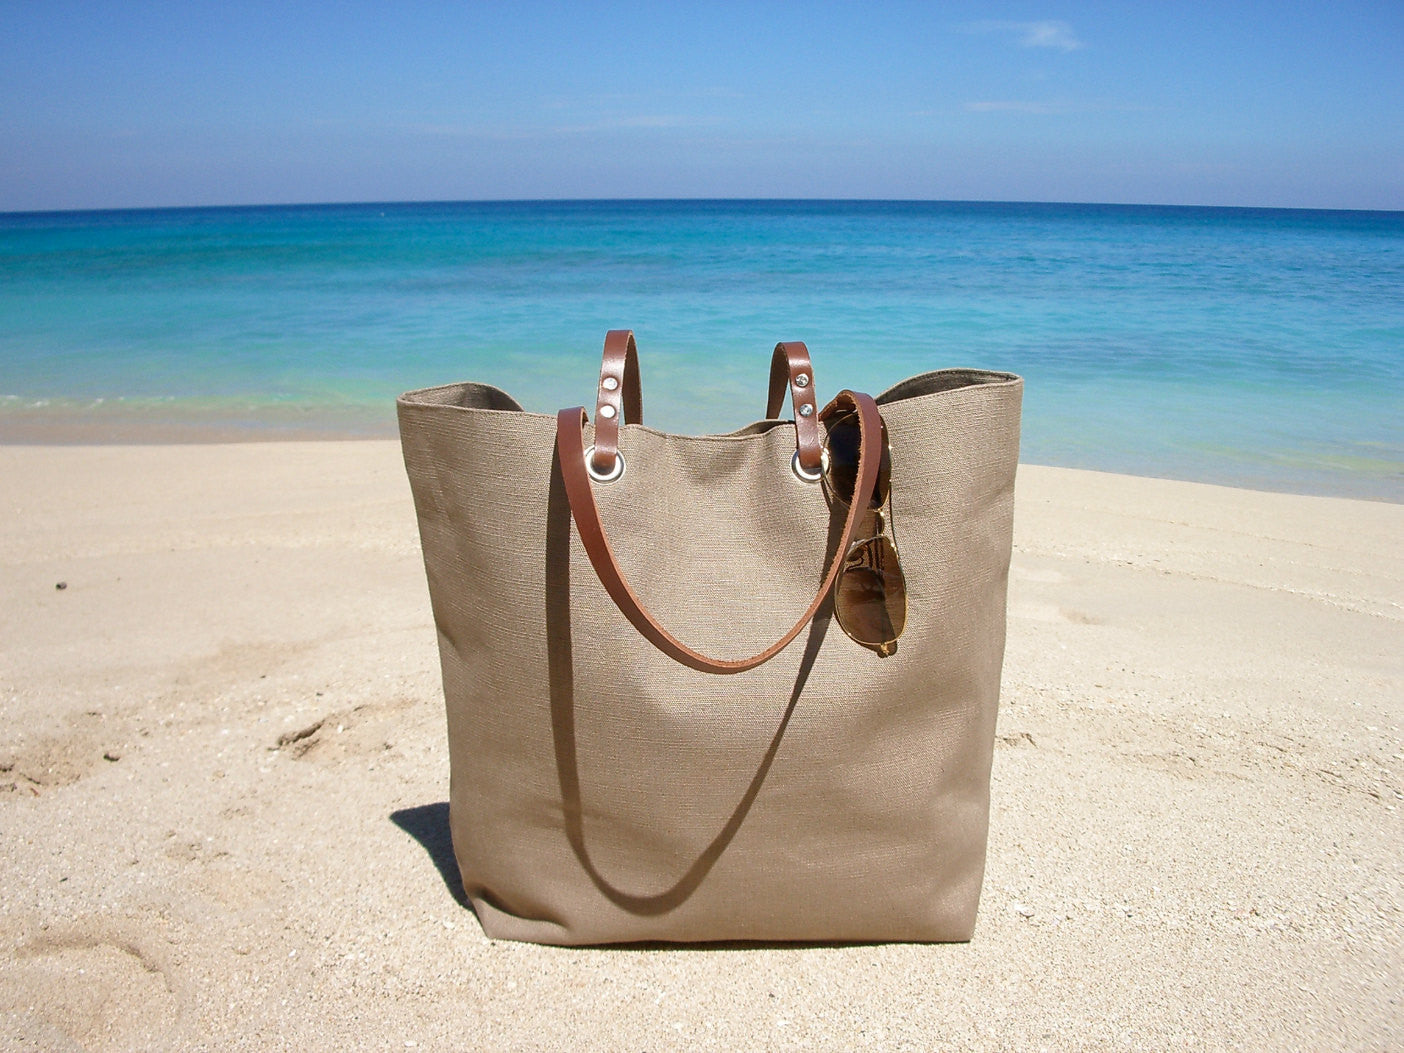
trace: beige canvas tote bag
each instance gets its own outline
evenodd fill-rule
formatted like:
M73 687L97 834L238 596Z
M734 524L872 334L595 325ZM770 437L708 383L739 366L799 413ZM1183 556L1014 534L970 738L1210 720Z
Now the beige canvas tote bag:
M774 349L767 418L731 434L689 436L645 427L633 333L610 332L593 412L529 413L499 388L468 382L406 393L397 403L403 452L415 502L441 658L450 748L450 828L464 890L489 937L569 945L648 941L957 941L971 938L984 869L992 751L1002 660L1022 382L1012 374L948 369L909 378L875 398L844 391L821 411L807 348L795 342ZM894 619L876 643L861 638L874 613Z

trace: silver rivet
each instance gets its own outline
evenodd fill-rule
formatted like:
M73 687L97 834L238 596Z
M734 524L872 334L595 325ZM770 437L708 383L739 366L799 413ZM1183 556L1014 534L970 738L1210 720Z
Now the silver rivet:
M799 412L802 417L809 417L813 415L814 411L814 405L806 403L799 407Z
M607 376L602 379L601 386L608 391L616 391L619 387L619 383L618 379L612 376Z
M599 410L599 416L610 420L616 416L616 409L611 405L602 405Z
M808 387L810 380L808 374L800 373L794 378L794 382L797 387L802 389Z

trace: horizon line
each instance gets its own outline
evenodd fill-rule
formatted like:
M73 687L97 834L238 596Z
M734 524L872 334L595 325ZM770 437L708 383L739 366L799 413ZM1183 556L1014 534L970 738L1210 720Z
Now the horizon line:
M1390 214L1401 213L1404 209L1260 205L1188 204L1153 202L1028 199L777 197L741 197L679 196L661 197L630 196L626 197L529 197L437 198L390 200L352 200L134 206L0 210L0 217L9 217L103 213L179 212L228 210L388 207L453 205L614 204L873 204L1019 206L1074 206L1094 208L1151 208L1155 209Z

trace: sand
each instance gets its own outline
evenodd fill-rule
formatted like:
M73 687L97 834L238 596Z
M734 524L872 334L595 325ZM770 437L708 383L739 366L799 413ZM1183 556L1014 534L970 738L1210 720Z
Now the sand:
M470 1049L1404 1049L1404 506L1269 494L1039 467L1021 468L988 869L976 936L969 945L667 950L565 950L489 941L455 894L446 825L448 764L433 630L408 489L393 441L198 446L0 447L0 1049Z

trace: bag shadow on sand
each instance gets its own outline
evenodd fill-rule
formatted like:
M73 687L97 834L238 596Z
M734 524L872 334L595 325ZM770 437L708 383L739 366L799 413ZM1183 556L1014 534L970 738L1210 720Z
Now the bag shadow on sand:
M464 891L459 869L453 850L449 817L449 801L442 801L398 810L389 815L390 820L416 840L427 853L455 901L459 905L472 910Z

